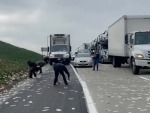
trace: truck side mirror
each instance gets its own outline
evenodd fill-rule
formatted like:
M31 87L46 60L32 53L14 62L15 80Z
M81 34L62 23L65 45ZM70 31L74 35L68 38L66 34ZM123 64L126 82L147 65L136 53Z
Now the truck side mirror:
M125 44L128 44L128 35L125 35Z

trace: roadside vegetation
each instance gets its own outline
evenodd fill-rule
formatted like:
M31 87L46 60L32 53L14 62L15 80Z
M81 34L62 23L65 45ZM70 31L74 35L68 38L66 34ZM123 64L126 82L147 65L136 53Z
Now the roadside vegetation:
M20 48L10 44L0 41L0 87L3 84L7 84L8 82L12 80L12 78L21 76L23 74L26 72L27 72L28 67L27 62L28 60L35 61L42 60L42 55L39 54L35 52L29 50L23 49L25 48Z

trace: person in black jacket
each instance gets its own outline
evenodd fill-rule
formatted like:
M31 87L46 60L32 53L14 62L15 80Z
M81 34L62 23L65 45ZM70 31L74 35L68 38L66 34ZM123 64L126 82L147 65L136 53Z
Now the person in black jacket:
M29 67L29 79L30 77L31 79L33 74L35 78L37 76L36 73L36 72L40 71L41 74L42 72L42 66L41 66L34 62L30 61L27 62L27 63Z
M95 65L96 67L98 72L99 62L99 55L98 51L95 51L93 59L93 70L95 70Z
M63 78L65 85L68 85L68 83L65 76L64 71L68 76L68 80L70 80L70 74L68 70L67 69L64 64L60 63L56 60L54 66L53 64L54 73L55 71L55 76L53 85L55 86L58 81L58 77L60 73L61 74Z
M36 63L38 68L36 68L38 69L36 70L41 72L38 74L42 73L42 67L47 64L46 63L45 61L38 61Z

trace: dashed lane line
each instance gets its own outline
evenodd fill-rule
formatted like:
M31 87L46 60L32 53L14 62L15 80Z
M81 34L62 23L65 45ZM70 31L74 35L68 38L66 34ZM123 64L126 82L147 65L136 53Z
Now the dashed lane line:
M150 80L150 79L149 79L145 77L140 76L140 78L146 80Z

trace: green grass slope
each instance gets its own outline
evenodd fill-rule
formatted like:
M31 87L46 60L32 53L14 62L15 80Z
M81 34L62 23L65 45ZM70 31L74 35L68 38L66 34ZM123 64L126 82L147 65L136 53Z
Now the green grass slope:
M42 55L39 54L35 52L31 51L21 48L17 47L7 43L0 41L0 81L5 81L6 79L8 80L10 78L16 73L23 71L23 72L26 71L28 66L27 67L27 62L28 60L35 61L42 60Z

